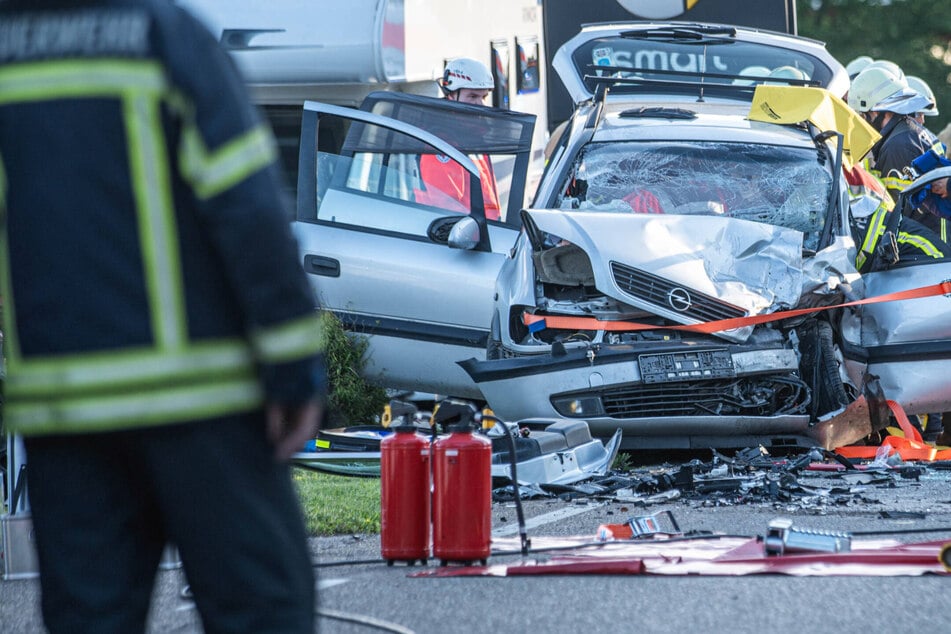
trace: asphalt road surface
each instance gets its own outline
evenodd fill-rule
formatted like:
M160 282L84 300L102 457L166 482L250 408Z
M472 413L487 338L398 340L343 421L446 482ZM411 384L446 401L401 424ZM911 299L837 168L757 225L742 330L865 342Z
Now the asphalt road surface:
M336 633L402 632L433 633L460 632L684 632L771 632L947 632L947 576L794 576L782 575L708 576L586 575L433 578L410 575L439 568L432 560L427 567L381 564L378 536L354 535L311 539L311 546L317 566L320 610L318 631ZM684 497L642 508L627 501L540 499L525 502L529 536L538 545L548 536L592 538L600 524L621 522L628 518L669 509L683 530L763 536L771 519L789 517L797 527L835 531L890 531L885 538L911 542L951 538L951 471L927 470L919 480L896 478L878 484L854 485L860 492L847 501L817 498L732 504L726 495ZM186 581L180 569L159 572L148 632L202 632L193 603L181 594ZM34 580L0 581L0 633L15 634L43 632L38 606L38 583ZM500 541L517 535L516 513L512 504L493 505L493 533ZM519 563L520 556L492 555L490 565ZM837 486L843 483L821 477L808 479L811 486ZM947 532L896 532L945 527ZM540 552L529 557L543 561L548 555Z

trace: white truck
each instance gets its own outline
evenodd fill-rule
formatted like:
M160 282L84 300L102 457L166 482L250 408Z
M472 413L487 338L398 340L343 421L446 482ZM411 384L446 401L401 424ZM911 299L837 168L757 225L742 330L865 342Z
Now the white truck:
M493 96L494 106L537 115L534 143L535 178L539 177L547 134L542 5L538 0L267 0L175 0L207 25L231 54L246 79L255 101L263 108L281 144L282 160L290 183L296 182L297 158L302 104L307 100L356 108L371 91L387 90L439 97L436 81L441 78L446 60L468 56L488 64L497 82Z

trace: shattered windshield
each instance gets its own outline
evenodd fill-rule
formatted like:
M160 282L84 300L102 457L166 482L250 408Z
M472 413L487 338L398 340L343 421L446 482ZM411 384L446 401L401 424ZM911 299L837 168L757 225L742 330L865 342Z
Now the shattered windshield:
M721 142L662 143L613 142L590 144L582 150L556 203L557 208L622 212L725 216L794 229L804 233L804 249L817 250L828 210L832 180L830 171L816 150L768 145Z

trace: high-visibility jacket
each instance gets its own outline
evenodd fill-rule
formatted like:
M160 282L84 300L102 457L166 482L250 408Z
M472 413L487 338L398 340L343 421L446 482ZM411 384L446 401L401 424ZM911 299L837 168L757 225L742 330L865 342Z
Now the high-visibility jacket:
M80 3L57 0L7 0L0 4L0 269L7 367L4 422L9 431L29 435L125 429L205 419L259 408L266 402L300 404L324 390L320 331L314 296L302 271L283 202L273 137L251 104L233 64L209 32L185 11L164 0L103 0Z
M856 259L856 268L863 273L870 270L873 260L872 256L880 244L886 230L886 224L895 206L883 183L860 165L855 165L850 169L844 169L844 175L849 186L852 217L852 225L858 247ZM903 217L897 225L896 240L900 257L905 260L934 258L938 259L951 256L951 247L930 229L911 219Z
M929 150L934 150L937 154L944 155L944 147L934 134L911 117L895 114L882 131L882 137L872 149L874 168L896 203L898 195L914 180L905 169L911 167L913 161Z
M424 154L420 158L420 176L425 188L416 192L416 201L455 211L468 212L470 205L470 174L458 163L443 155ZM501 213L496 181L489 156L485 155L472 155L472 159L480 173L484 206L486 219L499 220Z

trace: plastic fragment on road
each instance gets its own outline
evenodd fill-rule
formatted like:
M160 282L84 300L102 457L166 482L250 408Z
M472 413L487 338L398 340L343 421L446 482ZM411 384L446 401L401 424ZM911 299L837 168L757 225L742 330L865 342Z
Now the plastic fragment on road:
M639 539L661 535L674 536L683 534L675 518L669 510L664 510L653 514L633 517L621 524L603 524L598 527L596 535L599 541L603 541L627 539Z

